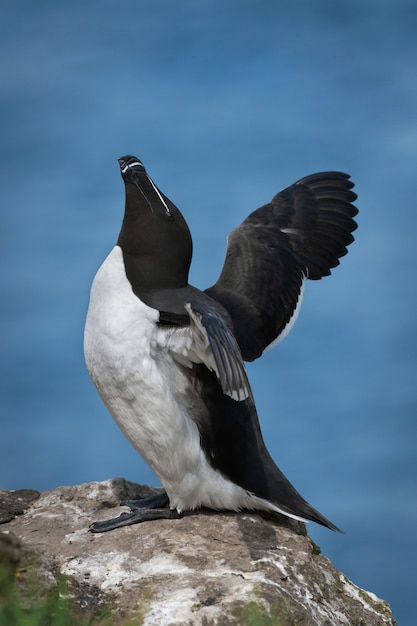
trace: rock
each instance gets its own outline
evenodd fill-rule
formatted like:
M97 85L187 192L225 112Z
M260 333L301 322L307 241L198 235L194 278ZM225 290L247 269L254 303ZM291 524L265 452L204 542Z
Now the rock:
M23 513L28 506L41 495L38 491L30 489L26 489L11 491L0 489L0 524L12 520L15 516Z
M374 595L355 586L324 557L306 533L303 526L277 516L267 516L249 512L238 514L229 513L199 512L177 520L161 520L118 529L101 535L87 532L91 521L117 516L123 509L119 507L120 500L141 494L152 495L156 490L117 479L107 481L57 489L44 493L21 515L1 525L4 535L11 537L9 550L16 562L16 550L32 550L39 556L43 580L50 586L62 575L66 578L73 605L99 623L104 607L114 615L115 623L123 625L134 621L147 626L256 624L346 626L379 626L395 624L388 604Z

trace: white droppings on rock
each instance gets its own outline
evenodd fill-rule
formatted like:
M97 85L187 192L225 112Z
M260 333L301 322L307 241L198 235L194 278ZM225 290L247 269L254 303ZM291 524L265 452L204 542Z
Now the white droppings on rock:
M287 579L289 574L284 565L281 561L286 561L286 557L285 556L281 557L281 560L279 560L270 556L267 556L257 560L258 563L269 563L276 567L280 573L283 580Z
M89 532L84 529L81 529L65 534L63 542L70 544L79 543L84 543L86 538L86 532Z
M159 553L146 562L134 557L127 552L111 551L103 553L97 552L85 557L81 556L63 562L61 568L62 573L72 576L80 580L84 578L87 572L92 584L96 585L103 591L121 586L130 587L135 584L141 579L146 579L152 576L184 576L192 571L171 555L164 553Z
M365 599L367 598L375 603L380 603L381 601L376 595L371 592L365 591L361 589L355 585L350 581L341 573L339 577L344 587L344 591L353 598L361 603L366 610L375 614L378 614L378 611Z
M159 626L163 624L168 624L172 625L179 624L183 625L189 623L190 617L197 598L197 590L192 588L176 588L170 586L163 602L159 600L150 603L145 617L143 622L143 626Z

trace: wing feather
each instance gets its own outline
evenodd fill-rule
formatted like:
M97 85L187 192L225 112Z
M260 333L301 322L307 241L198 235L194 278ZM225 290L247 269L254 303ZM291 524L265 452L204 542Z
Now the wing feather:
M194 303L187 303L185 307L190 316L190 329L195 342L194 351L200 355L204 355L201 361L211 370L215 372L224 393L236 401L241 401L253 397L239 347L232 333L219 314L205 305Z
M353 219L358 210L352 203L357 197L352 190L353 185L348 175L338 172L324 172L305 177L279 193L267 204L252 213L229 235L225 262L219 280L205 292L226 308L233 321L235 335L244 360L252 360L260 356L265 348L288 332L287 326L294 322L294 315L298 310L305 277L316 280L330 274L331 270L339 264L339 259L347 253L347 246L353 242L352 232L358 227Z

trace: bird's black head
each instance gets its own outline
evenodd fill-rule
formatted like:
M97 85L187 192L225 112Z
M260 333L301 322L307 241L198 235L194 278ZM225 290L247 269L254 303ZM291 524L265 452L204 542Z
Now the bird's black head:
M163 209L168 217L172 217L170 208L164 198L148 175L142 162L137 157L130 155L118 158L122 177L126 185L132 185L138 189L142 197L148 205L151 211ZM127 192L133 190L126 187Z
M141 183L141 175L143 174L147 177L146 171L141 161L134 156L128 155L118 159L119 164L122 178L126 184L131 184L135 186L143 193Z
M188 281L188 274L192 253L192 242L188 227L180 211L156 186L147 173L141 161L136 156L128 155L118 159L122 177L124 181L126 197L124 219L117 243L123 251L128 277L135 291L174 288L186 285Z

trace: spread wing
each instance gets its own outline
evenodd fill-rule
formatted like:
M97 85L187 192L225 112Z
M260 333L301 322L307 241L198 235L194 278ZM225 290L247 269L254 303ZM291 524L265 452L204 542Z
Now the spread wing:
M225 262L219 280L205 292L226 308L233 321L235 335L244 360L253 360L261 355L265 348L288 333L296 319L301 301L304 283L307 278L316 280L330 274L330 270L339 264L339 258L348 253L346 248L353 240L352 232L358 227L352 218L358 213L352 202L358 197L351 190L354 185L347 174L336 172L324 172L305 177L276 195L271 202L253 212L229 235Z

